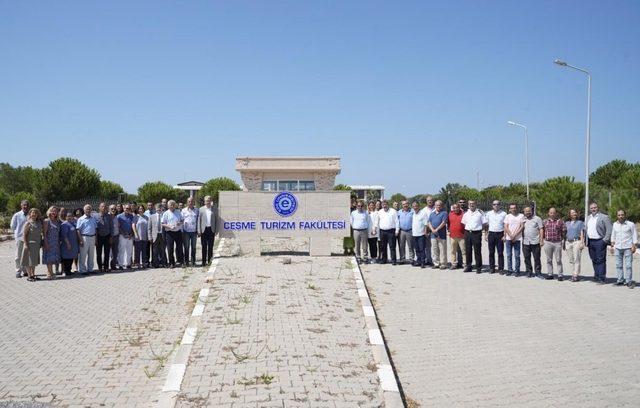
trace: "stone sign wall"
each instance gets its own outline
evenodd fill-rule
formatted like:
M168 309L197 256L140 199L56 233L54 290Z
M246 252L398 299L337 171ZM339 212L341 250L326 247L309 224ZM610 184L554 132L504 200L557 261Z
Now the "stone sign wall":
M261 238L272 237L309 238L309 254L314 255L331 255L331 239L350 236L350 193L339 191L285 192L268 192L226 191L220 192L218 210L218 231L221 237L235 239L243 254L259 255Z

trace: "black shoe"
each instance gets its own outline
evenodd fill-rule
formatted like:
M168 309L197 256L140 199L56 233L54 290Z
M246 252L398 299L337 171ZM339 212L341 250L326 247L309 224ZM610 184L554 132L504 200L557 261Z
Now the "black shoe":
M631 281L627 283L627 287L630 289L634 289L636 285L634 281Z
M411 263L411 265L415 267L420 265L419 263L414 261L414 262Z
M496 273L496 270L492 268L491 270L490 268L489 274L493 274Z
M613 284L616 286L622 286L626 284L622 281L617 281Z
M426 268L426 265L425 264L421 264L420 267L420 268L424 268L422 269Z
M514 272L511 274L515 277L519 277L520 275L520 273L518 272Z
M476 270L476 274L480 274L482 273L482 269L481 268L477 268Z
M382 265L387 264L387 261L386 260L382 260L378 263L380 264L384 264Z
M498 269L498 273L501 275L504 275L506 273L505 270L501 269L499 271Z
M553 275L552 274L548 274L543 278L546 280L551 280L553 279Z
M465 268L463 272L468 273L472 272L471 268Z
M397 265L397 262L396 261L392 261L392 265L395 266Z
M501 273L501 275L504 274L507 276L511 276L512 274L512 272L510 271L505 272L507 273Z
M563 275L559 275L557 279L559 281L563 281L564 279Z
M533 278L535 275L534 276L533 272L528 272L527 275L528 278Z

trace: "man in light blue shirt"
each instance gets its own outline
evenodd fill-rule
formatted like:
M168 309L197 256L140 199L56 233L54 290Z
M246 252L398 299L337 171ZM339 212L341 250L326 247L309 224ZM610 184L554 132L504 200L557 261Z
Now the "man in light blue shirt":
M406 262L406 247L408 244L409 250L409 262L414 262L414 249L412 235L412 224L414 213L410 208L407 199L401 202L402 207L398 214L399 234L398 238L399 252L400 257L399 261L401 264Z
M169 262L171 268L176 267L176 260L174 257L174 246L176 251L178 265L181 266L184 260L182 238L182 231L183 219L181 211L177 209L177 203L173 200L169 200L167 204L169 209L163 213L161 220L162 226L166 232L166 244Z
M356 204L356 210L352 211L350 216L351 226L353 230L355 245L356 258L358 262L361 262L361 248L364 248L364 262L369 263L368 242L368 231L371 224L371 219L369 214L364 207L364 203L363 200L358 200Z
M86 204L83 209L85 214L77 220L76 227L80 249L78 260L78 269L80 273L89 273L93 272L96 236L98 225L97 219L92 214L92 205Z

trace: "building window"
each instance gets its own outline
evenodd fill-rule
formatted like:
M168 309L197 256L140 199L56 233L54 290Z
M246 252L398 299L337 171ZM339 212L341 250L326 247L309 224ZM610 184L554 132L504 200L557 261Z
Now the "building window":
M277 181L263 181L262 184L262 191L277 191Z
M299 181L299 190L302 191L315 191L315 182L313 181Z
M280 181L262 181L262 191L315 191L315 182L313 181L284 180Z
M297 191L298 189L298 181L286 180L282 181L278 181L278 191Z

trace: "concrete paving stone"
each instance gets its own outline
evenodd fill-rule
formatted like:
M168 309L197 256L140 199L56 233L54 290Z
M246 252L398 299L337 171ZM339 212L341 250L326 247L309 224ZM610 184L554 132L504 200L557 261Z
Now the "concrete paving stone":
M220 400L215 402L221 406L238 406L238 400L250 407L268 403L274 406L326 406L336 406L335 402L360 401L369 399L361 394L366 390L376 397L370 406L379 406L382 402L377 395L378 386L373 372L365 369L373 357L366 343L367 336L363 317L359 308L356 288L351 271L343 268L345 258L295 257L290 265L283 265L280 257L222 258L212 284L210 298L207 302L198 336L193 347L192 356L200 356L189 363L183 384L184 397L177 406L189 406L188 399L193 399L202 386L211 387L210 379L219 391L209 393L208 404L212 404L211 395ZM360 313L345 313L344 308L353 308ZM321 405L314 405L313 398L321 398ZM353 344L353 347L338 347L340 343ZM202 372L218 374L209 378ZM348 381L342 381L342 374L347 374Z
M167 368L158 368L152 354L161 355L171 352L174 343L181 338L190 310L189 300L193 292L200 289L205 275L201 268L140 270L45 280L32 283L14 277L12 253L14 249L13 241L0 243L0 327L4 328L0 340L0 402L4 402L14 395L56 394L56 403L65 406L95 406L103 402L106 406L123 406L122 396L113 392L113 388L127 387L129 397L133 392L139 401L150 401L157 398ZM42 264L35 270L42 278L46 268ZM149 379L144 371L145 367L154 373Z
M363 273L405 395L422 406L524 407L557 406L567 407L640 406L640 354L639 350L640 326L634 322L640 306L640 290L597 285L587 280L577 283L510 277L493 274L416 268L406 265L362 265ZM583 251L582 266L583 276L589 279L594 274L587 252ZM614 257L607 255L608 278L615 278ZM640 273L640 255L635 254L633 264L634 272ZM565 252L563 256L565 277L570 269ZM488 264L486 243L483 244L484 264ZM543 253L543 274L546 265Z

